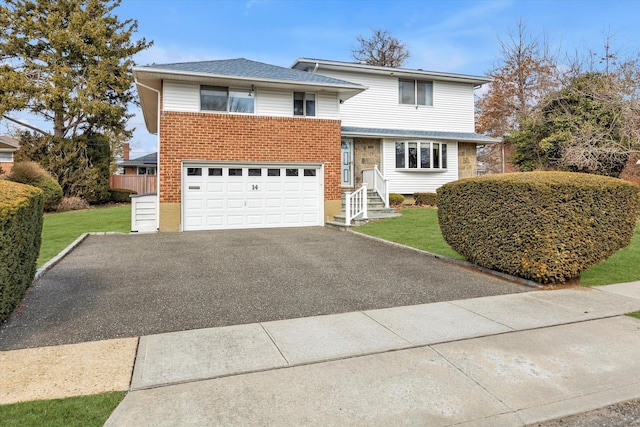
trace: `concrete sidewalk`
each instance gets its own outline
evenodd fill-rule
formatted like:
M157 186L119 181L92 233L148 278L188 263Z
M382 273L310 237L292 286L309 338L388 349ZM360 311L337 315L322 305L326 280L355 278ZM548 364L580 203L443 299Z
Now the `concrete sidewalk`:
M153 335L140 338L130 391L105 425L109 426L240 425L472 425L503 426L525 425L590 410L640 396L640 321L621 314L640 310L640 282L591 288L534 292L420 305Z

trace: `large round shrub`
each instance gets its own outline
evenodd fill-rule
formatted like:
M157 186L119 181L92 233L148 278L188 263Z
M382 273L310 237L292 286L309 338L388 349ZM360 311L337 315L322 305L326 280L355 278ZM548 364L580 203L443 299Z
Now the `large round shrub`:
M487 176L461 180L444 185L438 191L438 217L443 236L449 245L472 263L545 284L561 283L580 276L581 272L602 261L629 244L634 231L640 204L640 188L620 179L587 174L562 172L530 172Z
M19 183L31 185L41 189L44 194L44 211L50 211L55 210L56 206L61 202L63 195L62 189L56 179L54 178L36 162L28 161L16 163L7 177L8 180Z

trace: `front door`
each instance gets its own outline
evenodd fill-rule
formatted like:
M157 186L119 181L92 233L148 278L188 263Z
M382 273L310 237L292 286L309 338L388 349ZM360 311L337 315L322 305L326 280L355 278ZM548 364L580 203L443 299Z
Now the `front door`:
M350 139L343 139L341 145L341 186L346 187L353 187L353 141Z

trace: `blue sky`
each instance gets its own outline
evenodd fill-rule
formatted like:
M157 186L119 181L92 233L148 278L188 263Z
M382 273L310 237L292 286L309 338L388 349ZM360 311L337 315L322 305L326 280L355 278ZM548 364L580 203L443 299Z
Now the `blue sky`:
M483 75L490 70L500 52L499 38L504 39L516 29L518 20L524 21L530 34L537 37L546 34L553 47L568 51L592 49L600 51L606 33L614 35L616 48L623 52L640 52L640 32L638 28L640 0L583 1L571 0L540 1L400 0L395 1L347 0L338 1L266 0L123 0L115 12L121 19L136 19L139 27L135 37L154 41L154 46L134 58L139 65L242 57L288 67L299 57L306 57L350 61L357 35L369 35L371 27L387 29L406 44L411 54L406 67L436 71ZM142 155L155 150L156 137L146 131L141 115L137 114L129 123L138 129L132 141L133 156Z

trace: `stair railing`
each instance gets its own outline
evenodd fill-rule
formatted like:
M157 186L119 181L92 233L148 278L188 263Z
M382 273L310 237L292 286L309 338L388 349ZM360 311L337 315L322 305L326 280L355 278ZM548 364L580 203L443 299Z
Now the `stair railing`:
M385 208L389 208L389 200L388 181L381 172L376 164L373 168L363 170L363 182L375 190L383 201Z
M367 219L367 185L365 182L359 189L353 192L345 192L345 224L350 225L352 220L361 214L363 219Z

